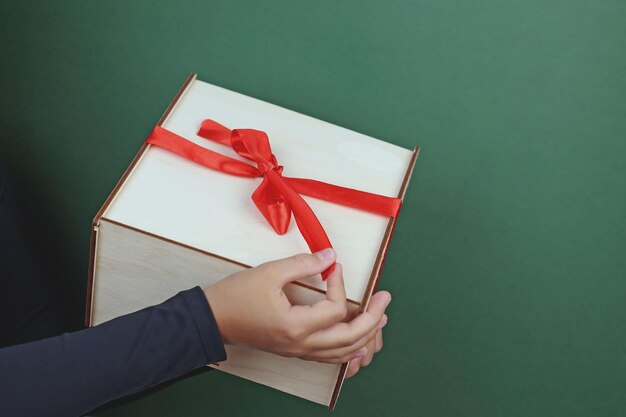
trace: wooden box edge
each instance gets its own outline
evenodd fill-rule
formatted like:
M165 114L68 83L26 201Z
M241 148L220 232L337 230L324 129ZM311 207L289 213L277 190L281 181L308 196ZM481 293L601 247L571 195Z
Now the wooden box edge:
M365 293L360 305L359 313L365 311L378 282L384 261L397 220L397 218L390 218L374 266L367 285ZM408 187L420 149L418 146L416 146L406 171L400 190L397 197L403 199ZM331 412L335 408L341 388L345 379L349 362L342 364L334 390L328 407Z

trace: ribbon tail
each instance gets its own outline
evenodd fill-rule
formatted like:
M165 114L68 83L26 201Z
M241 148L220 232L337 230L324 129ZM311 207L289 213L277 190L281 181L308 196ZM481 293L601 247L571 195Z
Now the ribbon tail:
M231 136L232 130L214 121L209 119L205 119L202 123L197 133L197 135L204 138L227 146L231 146Z
M399 211L402 203L401 198L394 198L340 186L310 179L283 177L286 182L298 193L361 210L389 217L397 217Z
M286 233L288 229L291 217L291 209L289 205L282 195L271 185L265 176L262 182L254 192L251 197L255 205L272 227L273 227L277 234L282 235Z
M280 175L270 170L265 176L268 180L282 195L289 204L293 212L298 227L312 253L317 252L326 248L332 248L331 242L318 219L311 208L301 196L292 188L286 183ZM322 272L322 277L325 281L334 268L334 265Z

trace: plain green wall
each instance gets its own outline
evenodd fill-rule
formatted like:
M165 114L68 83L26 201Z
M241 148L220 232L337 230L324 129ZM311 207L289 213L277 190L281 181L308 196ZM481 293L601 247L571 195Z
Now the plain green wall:
M369 368L346 383L334 416L625 416L626 404L626 1L517 0L323 1L38 1L11 0L0 3L0 159L11 168L36 246L63 289L74 327L80 325L85 290L91 219L187 75L195 70L201 79L407 147L419 144L422 150L380 284L394 294L384 349ZM184 381L139 401L108 411L105 416L277 416L327 416L325 408L216 371Z

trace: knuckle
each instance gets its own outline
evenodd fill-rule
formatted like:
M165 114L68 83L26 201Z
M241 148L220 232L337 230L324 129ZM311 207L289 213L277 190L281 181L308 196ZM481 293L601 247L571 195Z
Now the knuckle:
M285 320L281 325L279 331L283 338L287 340L290 343L295 343L301 341L305 336L305 332L304 328L300 325L292 321L294 320Z
M308 351L302 343L293 339L289 331L283 331L282 336L281 334L284 356L295 357L302 357L310 354L311 352Z
M299 342L300 341L304 338L304 334L305 334L302 328L298 326L291 326L287 331L287 335L289 339L295 342Z
M296 266L297 268L302 269L308 270L309 269L314 265L313 262L312 256L308 254L302 253L296 255L292 257L293 262Z

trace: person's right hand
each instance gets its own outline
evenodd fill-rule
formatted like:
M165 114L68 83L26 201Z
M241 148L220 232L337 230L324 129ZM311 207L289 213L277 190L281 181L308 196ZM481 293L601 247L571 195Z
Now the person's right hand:
M245 345L286 356L331 363L342 363L355 358L371 357L374 352L368 352L367 345L374 346L378 332L388 322L384 312L392 297L385 290L372 295L367 311L348 322L344 321L348 313L341 265L337 264L327 280L326 298L312 305L292 305L283 291L284 286L299 279L319 274L335 262L335 252L330 248L314 254L301 254L288 258L270 262L234 274L205 289L205 293L217 322L222 338L226 344Z

